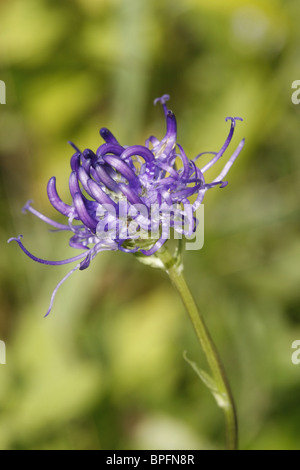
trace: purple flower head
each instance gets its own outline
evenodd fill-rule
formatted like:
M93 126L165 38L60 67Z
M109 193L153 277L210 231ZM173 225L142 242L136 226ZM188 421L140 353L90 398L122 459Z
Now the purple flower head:
M47 188L48 199L56 210L66 217L66 223L62 224L48 218L32 207L30 200L22 210L28 211L59 231L69 231L71 235L69 245L82 251L79 255L60 261L50 261L38 258L29 252L22 243L21 236L9 240L15 240L27 256L40 263L51 265L60 265L78 261L77 265L62 279L53 292L47 316L51 309L55 294L62 283L77 269L84 270L101 250L118 250L150 256L156 253L170 237L169 232L170 227L182 235L191 235L195 230L198 221L195 216L197 209L202 202L206 191L215 186L225 187L227 183L224 179L230 168L242 149L244 140L239 145L227 162L219 175L208 184L203 175L221 158L231 142L237 121L242 119L229 117L231 124L229 134L222 148L217 152L205 152L198 155L193 159L189 159L181 146L177 142L177 125L174 113L167 108L168 94L154 100L154 104L160 103L164 111L166 122L166 132L161 141L151 135L143 145L122 146L108 129L102 127L100 134L104 141L95 152L89 149L81 151L71 142L75 152L70 160L71 170L69 181L71 204L64 203L58 195L55 177L50 178ZM212 159L199 170L196 162L203 154L212 154Z

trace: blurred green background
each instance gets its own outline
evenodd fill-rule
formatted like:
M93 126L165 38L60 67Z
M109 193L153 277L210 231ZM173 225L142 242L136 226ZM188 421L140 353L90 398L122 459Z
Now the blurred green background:
M300 366L291 364L292 342L300 337L300 251L299 196L300 174L300 107L291 103L291 83L300 78L300 5L298 0L166 0L9 0L0 3L0 79L7 83L6 105L0 105L0 252L0 339L6 342L7 365L0 365L0 449L196 449L223 448L224 442L223 416L210 395L183 358L183 351L200 364L205 364L193 330L182 305L164 273L142 265L130 255L119 253L100 253L87 271L77 272L60 288L51 315L44 320L53 288L70 267L47 267L30 261L15 244L7 245L7 238L23 233L25 245L38 256L58 260L78 253L68 247L68 234L49 232L47 226L30 214L22 215L21 208L28 199L34 199L34 207L50 217L63 221L46 200L47 179L56 174L59 194L68 203L69 160L72 150L66 142L72 139L79 147L96 149L102 143L97 130L104 125L113 131L123 145L142 144L149 135L164 136L165 124L161 107L153 107L153 99L167 92L171 95L170 106L178 119L178 140L191 158L203 150L218 151L228 132L227 115L244 117L244 123L239 123L231 150L246 136L246 147L228 175L229 187L208 192L205 199L205 248L185 253L185 274L223 358L238 406L241 449L300 449ZM211 171L210 178L217 174L218 167Z

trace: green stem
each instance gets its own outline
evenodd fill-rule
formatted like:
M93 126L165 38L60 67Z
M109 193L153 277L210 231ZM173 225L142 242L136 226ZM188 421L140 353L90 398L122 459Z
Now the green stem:
M181 267L177 265L174 259L167 249L163 247L157 255L163 263L170 278L180 295L189 315L211 370L214 381L215 393L213 391L219 405L223 410L225 418L227 438L227 450L236 450L238 445L237 430L237 419L235 405L228 381L225 374L219 355L203 319L199 312L196 304L183 276Z

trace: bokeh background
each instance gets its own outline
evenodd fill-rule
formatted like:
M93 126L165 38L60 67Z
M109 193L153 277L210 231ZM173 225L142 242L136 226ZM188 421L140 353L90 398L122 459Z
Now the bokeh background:
M298 0L125 0L8 0L0 3L0 79L7 83L6 105L0 105L0 285L0 339L6 342L7 365L0 365L0 449L199 449L222 448L224 444L223 415L208 392L182 357L185 349L191 359L205 366L192 326L165 273L143 265L130 255L115 253L99 254L88 270L75 273L59 290L51 316L44 318L53 288L70 267L48 267L31 262L15 244L7 245L7 238L23 233L26 246L37 255L53 260L75 255L68 245L67 233L49 233L47 225L20 210L28 199L33 199L35 208L59 221L63 221L46 200L46 183L56 174L60 196L69 203L68 187L70 139L82 148L97 148L101 141L98 131L103 125L111 129L125 146L144 142L149 135L164 136L165 124L161 108L152 106L154 98L168 92L171 96L170 106L178 120L178 140L191 158L203 150L218 151L228 132L227 115L244 117L238 125L231 151L246 136L246 146L229 175L228 188L210 190L205 199L205 247L198 252L189 251L184 255L186 276L224 361L237 403L241 449L300 449L300 366L291 364L292 342L300 338L300 250L299 197L300 175L300 108L291 102L292 82L300 78L300 6Z

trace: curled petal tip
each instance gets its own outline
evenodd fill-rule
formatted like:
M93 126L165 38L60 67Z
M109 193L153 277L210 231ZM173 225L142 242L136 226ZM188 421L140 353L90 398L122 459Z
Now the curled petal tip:
M89 159L89 158L93 159L97 157L96 156L92 150L90 149L85 149L83 152L83 156L85 159Z
M164 96L159 97L154 100L154 105L158 104L156 103L161 103L163 105L168 101L170 100L170 95L166 94L162 95Z
M243 118L239 117L235 117L227 116L225 119L226 123L229 119L230 120L235 124L235 120L236 122L237 120L242 122L244 121Z
M20 240L21 239L23 238L23 235L19 235L18 237L12 237L8 239L7 243L9 243L13 241L16 241L18 243Z
M19 237L14 237L9 239L8 242L9 244L12 240L17 242L19 246L26 255L33 260L42 264L50 265L54 265L56 266L71 263L74 261L79 261L77 260L81 259L86 256L87 252L84 252L72 258L67 259L58 261L51 261L39 258L30 253L25 247L21 241L23 237L22 235L17 236Z
M99 132L101 137L105 139L104 140L106 139L104 138L110 135L110 131L106 128L104 127L102 128L101 128Z
M33 204L33 200L28 200L25 205L24 205L22 209L22 213L25 214L28 209L29 211L29 209L31 205L32 202Z
M118 141L112 133L106 128L104 127L100 129L99 133L101 137L102 137L104 141L108 143L117 144L119 145Z

